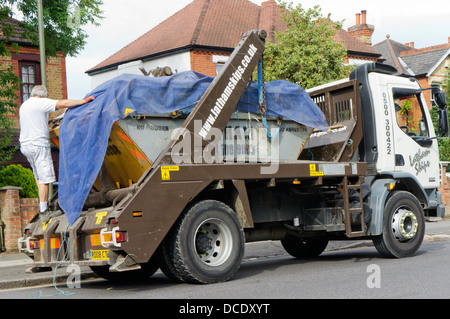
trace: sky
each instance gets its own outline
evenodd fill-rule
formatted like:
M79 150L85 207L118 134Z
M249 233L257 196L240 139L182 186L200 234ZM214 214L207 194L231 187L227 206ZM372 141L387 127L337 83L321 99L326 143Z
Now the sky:
M317 5L321 8L323 16L331 15L331 20L344 22L344 30L356 24L355 15L363 10L367 10L367 23L376 26L371 42L375 44L385 40L388 33L392 40L402 43L414 42L415 48L420 48L447 43L450 36L450 3L446 0L411 1L399 0L359 0L292 0L294 5L301 4L304 9L311 8ZM101 26L97 27L89 25L83 27L89 36L85 47L76 57L67 57L66 61L68 92L68 99L81 99L92 90L90 77L84 72L93 67L133 41L193 1L194 0L125 0L104 0L102 7L104 19L100 21ZM248 0L259 5L266 0Z

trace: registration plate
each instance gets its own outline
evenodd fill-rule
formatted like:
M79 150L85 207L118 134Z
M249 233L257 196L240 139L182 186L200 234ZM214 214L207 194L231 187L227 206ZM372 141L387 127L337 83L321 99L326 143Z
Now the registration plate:
M90 250L89 252L90 260L109 260L108 254L108 250Z

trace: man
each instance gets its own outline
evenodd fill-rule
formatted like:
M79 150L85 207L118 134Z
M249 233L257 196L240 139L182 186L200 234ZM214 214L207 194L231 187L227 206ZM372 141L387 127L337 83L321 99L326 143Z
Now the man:
M34 87L31 93L31 97L21 105L19 113L20 121L20 139L21 151L26 157L31 166L38 186L40 206L40 215L42 223L48 222L50 218L61 214L61 212L50 212L48 208L49 184L56 181L52 158L50 149L48 119L50 112L54 112L59 109L68 108L73 108L93 101L95 98L91 96L83 100L55 100L47 98L47 89L43 86L39 85Z

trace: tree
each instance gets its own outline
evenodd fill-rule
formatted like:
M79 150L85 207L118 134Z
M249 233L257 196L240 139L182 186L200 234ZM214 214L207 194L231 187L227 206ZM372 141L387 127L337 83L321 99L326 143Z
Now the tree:
M0 66L0 171L5 163L10 160L11 156L17 150L14 148L8 148L14 132L13 123L12 119L7 114L14 114L16 107L16 96L15 92L18 88L19 78L13 73L13 66L8 66L3 70L2 64Z
M45 31L46 51L47 56L56 56L57 52L61 52L65 55L74 56L85 46L88 35L82 27L88 24L99 25L98 20L102 19L102 12L99 7L103 4L103 0L43 0L43 19ZM37 0L0 0L0 21L5 18L14 14L23 17L19 27L24 31L21 36L35 45L39 45L38 30Z
M102 19L102 12L99 7L103 4L102 0L43 0L46 56L56 56L59 51L65 55L76 56L85 45L88 36L82 27L88 24L99 25L98 20ZM11 50L18 52L18 44L10 40L18 36L37 46L39 46L37 4L37 0L0 0L0 56L11 56ZM19 88L20 80L14 73L11 65L0 63L0 167L9 161L11 154L16 150L6 149L10 142L13 131L13 124L11 116L15 113L17 108L16 101L17 97L15 93ZM19 30L7 20L15 15L18 17L19 22L20 34L16 34Z
M264 57L265 69L265 81L283 79L292 82L306 89L346 77L350 71L344 64L344 59L347 53L343 45L336 42L332 37L342 28L342 22L335 22L323 17L319 5L305 11L300 4L296 7L281 1L280 5L283 9L282 19L287 23L287 30L283 32L277 32L274 43L268 41Z

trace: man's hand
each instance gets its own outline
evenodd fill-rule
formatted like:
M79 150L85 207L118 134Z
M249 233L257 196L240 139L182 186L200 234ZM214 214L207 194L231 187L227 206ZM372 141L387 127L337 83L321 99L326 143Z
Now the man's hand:
M85 104L91 102L95 100L95 97L94 96L90 96L88 97L83 100L85 103Z
M95 98L94 96L90 96L82 100L59 100L56 105L56 109L71 108L77 107L83 105L92 101L96 99Z

